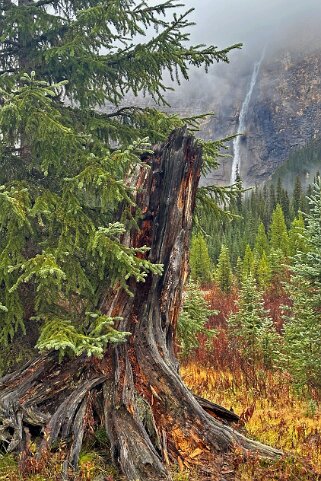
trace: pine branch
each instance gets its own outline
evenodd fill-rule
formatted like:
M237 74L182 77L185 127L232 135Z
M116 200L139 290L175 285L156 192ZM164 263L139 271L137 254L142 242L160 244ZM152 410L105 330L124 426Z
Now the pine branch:
M136 112L144 112L144 109L140 107L131 106L129 107L123 107L114 112L107 114L100 114L100 117L102 117L106 119L121 116L128 116L128 114L132 114Z
M146 1L124 0L120 1L28 0L15 4L8 0L4 6L0 22L1 35L5 40L0 51L1 64L0 155L0 229L0 339L7 342L23 324L25 299L21 297L22 287L33 286L32 307L43 323L50 313L60 320L83 322L78 311L96 309L101 282L117 283L126 289L129 276L142 283L149 273L159 274L162 268L149 262L144 247L138 250L126 248L120 241L125 232L134 228L140 215L136 210L130 185L124 181L129 171L141 168L141 154L149 145L166 140L171 131L186 124L195 129L204 116L182 119L176 114L169 115L154 108L120 105L128 91L135 95L149 93L155 101L167 103L163 94L170 88L162 81L165 70L176 80L188 77L190 65L207 67L216 61L227 61L230 48L219 50L214 46L192 45L187 30L193 23L188 20L191 9L181 14L175 12L184 5L171 0L152 6ZM220 143L203 144L205 166L216 167ZM222 201L217 192L200 191L199 197L203 197L207 207L220 209ZM155 28L154 38L144 43L136 43L137 35L140 40L148 28ZM65 326L67 335L82 337L83 332ZM121 223L114 225L121 205L124 209ZM111 111L98 113L98 107L111 105ZM72 104L67 106L61 100L62 91ZM166 14L172 11L173 19L169 20ZM91 346L92 339L86 339Z

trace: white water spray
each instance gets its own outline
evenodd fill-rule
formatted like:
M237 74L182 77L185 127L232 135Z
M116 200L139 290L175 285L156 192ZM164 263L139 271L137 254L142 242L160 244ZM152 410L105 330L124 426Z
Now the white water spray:
M231 173L231 178L230 183L232 184L236 181L237 170L240 170L241 162L241 137L245 130L246 119L251 99L257 80L261 64L263 60L265 53L265 49L259 61L255 63L251 79L250 86L243 103L241 109L239 117L239 124L237 134L233 142L233 150L234 154Z

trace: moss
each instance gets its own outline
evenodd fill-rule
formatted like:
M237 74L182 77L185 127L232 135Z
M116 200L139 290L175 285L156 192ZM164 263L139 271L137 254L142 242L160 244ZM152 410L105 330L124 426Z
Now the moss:
M36 474L26 474L22 475L19 471L18 463L16 459L13 455L0 455L0 481L56 481L61 480L61 473L62 453L56 453L51 458L49 464L43 466L40 473ZM85 452L81 453L79 465L79 471L72 476L70 472L70 481L94 481L98 479L111 479L114 481L122 481L123 479L113 466L106 464L104 457L98 453L93 451L91 452Z
M31 358L35 356L36 351L21 341L17 340L7 346L0 346L0 377L15 369L24 364Z
M193 481L190 478L189 473L180 472L182 473L178 473L174 474L173 479L173 481Z
M16 460L15 459L12 455L6 455L0 455L0 481L8 480L13 481L18 481L19 479L18 465Z
M116 468L110 464L108 464L108 460L102 454L95 451L91 451L89 452L82 452L79 459L80 479L94 481L97 479L111 479L114 481L121 481L125 479L121 476Z

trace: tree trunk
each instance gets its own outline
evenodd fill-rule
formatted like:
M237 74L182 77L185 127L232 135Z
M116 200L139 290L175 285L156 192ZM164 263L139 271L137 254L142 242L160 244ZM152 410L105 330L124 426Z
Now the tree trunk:
M22 369L0 380L0 439L9 451L25 450L30 435L42 435L41 449L48 449L60 439L67 440L69 449L64 473L70 465L76 468L83 439L94 423L104 423L111 447L112 459L130 481L151 481L170 480L169 465L173 462L188 466L197 463L211 463L214 479L218 478L227 453L237 446L271 458L279 456L281 452L248 439L228 425L227 421L238 420L236 415L207 401L194 397L181 380L175 355L175 331L181 303L183 286L188 274L188 252L193 213L202 160L202 153L194 138L181 129L173 133L166 144L145 160L148 165L139 166L131 178L131 183L136 186L137 204L143 215L139 230L129 231L122 241L134 247L150 245L149 259L164 266L162 276L149 275L144 284L129 281L132 298L121 288L106 291L99 307L109 315L122 317L117 329L132 332L131 336L125 344L109 347L102 360L83 358L64 360L60 365L54 353L38 357Z

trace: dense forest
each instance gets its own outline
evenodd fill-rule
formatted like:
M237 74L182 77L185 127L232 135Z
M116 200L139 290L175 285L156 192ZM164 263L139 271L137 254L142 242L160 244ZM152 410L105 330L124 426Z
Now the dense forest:
M272 182L276 184L279 177L282 179L283 183L290 192L292 192L294 187L297 175L299 176L302 186L306 190L309 186L316 175L320 171L321 149L321 142L319 138L310 141L303 147L293 150L288 159L280 166L276 170L271 177Z
M239 176L237 182L238 194L230 203L226 214L220 217L207 215L195 226L191 247L191 280L185 294L185 304L179 323L179 339L186 380L205 396L216 390L224 390L221 394L212 395L217 402L229 402L241 412L241 418L253 434L266 441L277 443L280 447L304 454L306 466L311 463L315 470L313 474L301 466L299 461L293 459L286 475L278 474L271 468L260 468L254 463L251 469L241 468L237 479L292 479L319 479L321 449L319 428L320 418L321 382L320 359L321 354L320 303L321 288L320 277L320 249L321 187L319 174L307 188L303 189L298 176L291 194L284 189L280 177L276 182L244 191ZM274 428L269 427L268 422L273 422Z
M191 250L192 279L204 286L215 285L220 292L219 298L233 296L236 306L230 306L231 312L226 318L226 329L232 354L237 354L244 363L253 366L257 363L267 368L285 369L290 374L294 388L305 395L320 393L321 384L320 357L320 321L318 313L320 290L319 272L321 199L320 190L320 177L316 178L314 184L309 186L307 192L303 192L299 177L297 177L292 196L288 194L279 178L276 190L273 184L254 189L250 192L243 192L241 178L237 183L240 192L230 205L229 218L220 219L207 217L202 229L198 229L193 236ZM207 319L216 317L208 313Z
M21 0L0 2L0 466L0 479L15 481L97 481L278 480L316 480L320 470L319 396L320 392L320 222L321 200L319 175L306 193L298 177L290 195L280 182L244 192L240 176L231 187L199 187L200 178L217 167L224 141L203 141L195 135L207 115L185 118L163 112L166 91L183 79L188 80L190 69L208 69L217 62L229 63L229 55L239 44L224 49L190 42L191 11L171 0L159 4L132 0ZM280 411L271 417L270 399L286 408L295 407L310 421L295 427L290 442L284 434L289 425ZM127 94L151 96L159 108L125 105ZM264 425L263 433L251 428L251 423L257 413ZM261 412L254 400L262 400Z

